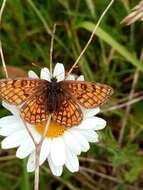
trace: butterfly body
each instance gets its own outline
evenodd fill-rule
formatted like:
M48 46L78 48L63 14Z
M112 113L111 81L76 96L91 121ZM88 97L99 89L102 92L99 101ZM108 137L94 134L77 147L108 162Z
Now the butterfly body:
M52 78L50 82L46 80L42 79L22 78L17 78L15 79L6 79L0 80L0 95L1 99L7 102L7 103L15 105L19 107L22 116L28 123L33 124L41 123L47 121L50 113L52 115L52 119L60 125L65 125L63 126L71 127L77 125L81 122L83 118L82 107L88 109L97 107L103 104L110 97L114 90L109 86L104 84L96 83L81 81L69 80L65 80L58 82L56 78Z
M59 107L60 109L61 99L59 99L60 94L63 93L61 88L56 78L52 78L51 81L52 82L48 82L47 89L47 100L48 98L47 102L48 102L47 112L51 113L50 114L54 112L58 111Z

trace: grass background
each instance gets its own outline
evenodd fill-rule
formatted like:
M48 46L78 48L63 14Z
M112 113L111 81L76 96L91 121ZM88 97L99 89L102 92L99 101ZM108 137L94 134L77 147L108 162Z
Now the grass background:
M141 59L143 35L143 26L141 22L137 22L130 26L124 26L120 24L121 21L140 0L115 0L114 4L105 17L98 29L97 34L79 63L79 67L73 71L77 74L84 74L87 81L96 81L111 85L114 89L114 94L110 101L106 105L102 107L101 117L107 120L108 126L101 133L101 140L99 144L92 144L90 151L81 155L80 160L80 172L72 174L65 169L62 177L56 177L52 176L46 163L42 166L40 180L41 190L77 190L81 189L86 190L106 190L107 188L112 190L139 190L143 189L143 103L141 100L143 96L143 64ZM32 65L33 61L41 67L45 66L49 67L50 31L53 27L53 23L59 23L56 32L56 37L54 45L54 49L53 62L63 62L67 72L80 53L89 38L95 24L103 11L109 2L108 0L58 0L54 1L48 0L9 0L6 5L2 20L1 29L1 37L5 59L10 75L15 76L21 76L25 75L25 71L31 69L39 73L40 69ZM33 186L33 174L26 173L26 160L20 160L15 157L15 150L0 150L0 190L30 190ZM1 106L0 115L2 116L8 114ZM127 102L135 102L129 106ZM1 71L0 76L5 77Z

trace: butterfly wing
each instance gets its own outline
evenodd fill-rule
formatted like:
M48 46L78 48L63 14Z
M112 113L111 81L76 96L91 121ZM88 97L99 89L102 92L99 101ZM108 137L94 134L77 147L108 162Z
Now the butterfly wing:
M112 95L113 91L113 90L110 86L103 84L80 81L64 80L66 81L61 81L60 84L63 90L65 91L71 96L82 106L86 108L93 108L97 107L101 105Z
M73 125L77 125L81 122L83 117L82 112L79 106L68 94L64 93L60 93L59 96L58 100L59 100L58 106L58 110L55 110L57 111L53 113L53 118L59 125L63 125L67 127L72 127Z
M26 101L27 97L28 98L44 87L44 89L47 84L49 82L44 80L38 79L32 79L24 78L21 78L17 79L6 79L0 80L0 98L10 104L19 105Z
M44 90L42 94L36 94L30 99L24 103L20 110L23 118L29 123L34 124L45 122L48 118L48 110L47 108L48 104L46 96L46 92L45 94Z
M14 104L15 105L20 106L20 110L23 118L28 122L32 124L40 123L47 120L48 118L47 108L48 104L46 96L47 91L49 82L45 80L38 79L21 78L17 79L13 79L15 80L9 79L0 80L0 95L1 99L2 99L10 104Z

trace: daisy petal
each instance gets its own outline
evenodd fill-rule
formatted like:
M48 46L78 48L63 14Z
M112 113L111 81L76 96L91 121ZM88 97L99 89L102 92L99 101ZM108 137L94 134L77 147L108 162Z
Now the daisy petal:
M11 105L3 101L2 102L2 106L8 110L14 115L18 117L20 117L19 112L16 106L15 105Z
M3 136L8 136L15 132L22 130L23 130L23 125L19 125L21 124L17 125L17 123L11 123L8 127L4 126L5 127L0 127L0 135Z
M89 150L90 147L88 142L85 137L80 134L80 130L79 132L74 130L75 129L71 129L70 131L75 139L76 142L81 146L81 150L84 152L87 152L85 151Z
M10 127L12 123L14 123L19 124L20 120L20 118L18 121L18 118L12 115L8 116L6 116L2 118L0 118L0 128L6 127Z
M72 153L67 149L66 152L66 160L65 164L66 166L69 170L69 171L73 172L77 172L79 169L79 163L78 159L76 155Z
M64 136L63 136L65 144L71 151L77 155L79 155L81 152L81 146L76 142L74 137L69 131L65 131Z
M89 109L82 108L83 113L85 118L87 118L92 117L100 112L100 108L98 106L97 108Z
M48 158L49 166L53 174L53 175L57 176L61 176L63 170L63 166L58 166L58 167L54 165L52 161L51 156L48 156Z
M98 142L99 138L98 140L98 135L95 131L91 130L81 130L80 133L86 138L88 142Z
M48 68L43 68L42 70L41 68L40 78L45 80L50 81L51 80L51 76L50 72Z
M38 76L34 71L30 70L29 72L28 70L28 77L30 78L34 78L32 79L36 78L34 79L39 78Z
M106 121L98 117L90 117L92 118L88 118L82 121L82 123L78 126L74 128L77 129L82 129L86 130L89 129L94 130L98 130L103 129L106 125Z
M56 137L58 138L53 138L51 148L52 146L51 151L51 157L52 161L55 166L59 166L64 165L65 159L65 148L63 139L60 137Z
M72 74L71 76L71 74L67 76L66 80L75 80L75 75Z
M84 77L85 76L81 75L77 78L77 81L84 81Z
M57 79L57 81L61 81L64 80L65 76L65 70L63 64L59 63L57 63L54 69L53 76L54 77L58 78Z
M21 143L27 140L28 137L29 139L28 133L27 135L26 130L21 130L8 136L2 141L2 148L4 149L13 148L18 146L22 144Z
M31 139L30 137L29 139L28 139L22 143L18 149L17 149L16 153L16 157L21 158L22 159L26 157L32 152L35 150L35 146L32 140Z
M96 120L96 122L94 130L100 130L104 128L105 128L106 124L106 121L103 119L98 117L94 117Z
M40 165L42 165L48 156L49 152L50 152L51 144L51 140L45 139L44 140L42 144L40 155Z
M27 166L27 171L29 172L33 172L35 169L35 151L31 153L28 159Z

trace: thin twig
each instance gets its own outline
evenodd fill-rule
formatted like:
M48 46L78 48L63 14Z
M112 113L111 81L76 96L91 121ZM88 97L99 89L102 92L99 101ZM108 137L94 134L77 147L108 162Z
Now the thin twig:
M122 126L120 132L118 141L119 147L121 147L124 135L125 129L128 119L129 114L131 109L131 105L129 105L126 107L126 111L122 122ZM138 81L139 76L139 72L138 68L137 68L134 75L134 79L133 80L131 89L129 95L129 99L127 100L131 101L133 97L133 95L135 91L136 85ZM143 58L143 49L141 53L140 60L142 60Z
M80 155L79 159L80 161L87 162L95 163L104 165L109 166L111 166L112 168L113 164L105 161L100 160L96 160L95 158L81 157Z
M40 142L36 145L35 156L35 173L34 186L34 190L39 190L39 168L40 162L39 164L40 160L40 154L42 145L48 130L49 125L51 120L51 115L49 115L47 122L45 127L44 132L41 137Z
M50 114L46 124L44 131L39 142L36 142L36 141L33 136L27 124L21 115L21 118L26 128L28 133L30 136L35 146L35 173L34 186L34 190L39 190L39 175L40 155L42 145L48 130L49 125L51 120L51 116ZM19 109L18 111L20 111Z
M129 101L119 104L117 104L108 108L104 109L101 110L101 113L103 113L115 110L120 109L127 106L134 104L143 100L143 95L140 95L142 96L133 99Z
M56 27L56 22L53 27L53 32L52 33L51 40L50 53L50 73L52 77L52 67L53 61L52 63L53 59L53 50L54 42Z
M80 171L82 172L83 171L96 175L104 179L106 179L119 184L125 184L123 185L133 190L142 190L142 188L137 187L129 185L124 183L125 182L112 176L110 176L100 172L98 172L90 168L82 167L80 167Z
M25 126L27 131L33 142L36 148L37 144L37 143L34 138L27 124L21 114L20 115L22 120ZM18 110L19 112L20 114L20 110Z
M8 78L8 74L5 61L4 58L2 47L1 38L0 41L0 53L3 67L5 74L6 78ZM1 26L2 16L6 3L6 0L3 0L2 7L1 5L0 12L0 24Z
M69 75L73 70L76 66L83 55L90 44L95 34L97 29L106 13L107 13L108 9L110 8L114 1L115 0L111 0L111 1L102 14L99 19L90 37L88 41L85 46L81 52L79 56L69 71L68 70L67 76L69 76Z
M2 15L6 4L6 0L3 0L2 7L1 5L0 12L0 22L1 24Z

